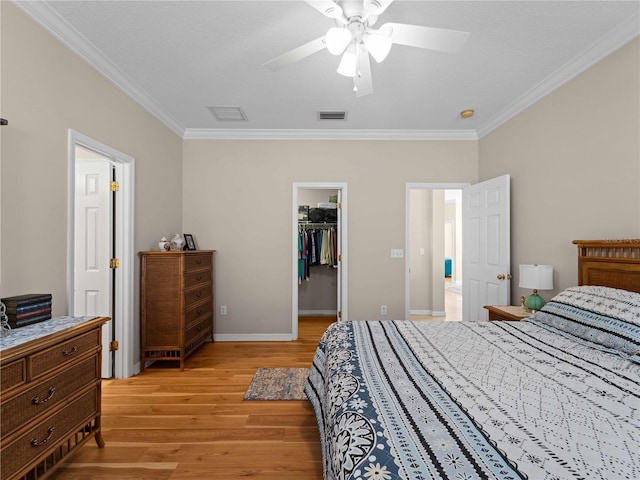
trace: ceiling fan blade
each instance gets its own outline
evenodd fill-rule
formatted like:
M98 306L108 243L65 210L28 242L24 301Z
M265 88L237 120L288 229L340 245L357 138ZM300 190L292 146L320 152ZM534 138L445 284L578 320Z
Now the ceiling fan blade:
M354 79L354 85L356 89L355 97L362 97L373 93L373 87L371 70L369 54L365 48L361 48L359 59L359 68L358 73Z
M369 15L373 15L377 16L383 13L387 8L394 0L364 0L364 4L365 10Z
M324 35L281 55L263 64L266 67L274 71L281 69L321 50L326 47L324 39Z
M329 0L305 0L309 5L324 15L330 18L338 19L343 17L343 9L337 4L333 1Z
M386 23L380 27L380 31L387 28L391 29L391 38L394 44L399 44L449 53L457 53L461 50L470 34L469 32L414 25L395 23Z

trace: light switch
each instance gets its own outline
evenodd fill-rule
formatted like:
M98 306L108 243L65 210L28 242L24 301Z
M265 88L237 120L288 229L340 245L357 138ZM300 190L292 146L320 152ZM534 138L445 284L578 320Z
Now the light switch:
M403 249L391 249L391 258L402 258L404 257L404 253Z

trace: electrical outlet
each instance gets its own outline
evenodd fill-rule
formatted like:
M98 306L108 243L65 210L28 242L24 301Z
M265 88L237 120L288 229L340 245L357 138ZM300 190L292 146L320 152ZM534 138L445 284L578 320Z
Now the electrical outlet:
M220 315L227 315L227 306L225 305L221 305L220 308Z
M385 305L381 305L380 310L381 315L387 315L387 306Z

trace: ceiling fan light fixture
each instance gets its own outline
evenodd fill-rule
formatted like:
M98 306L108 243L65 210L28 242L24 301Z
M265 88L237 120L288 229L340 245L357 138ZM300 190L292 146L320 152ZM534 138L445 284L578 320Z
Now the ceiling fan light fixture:
M357 59L355 50L355 46L352 42L345 51L343 55L340 63L336 72L344 76L351 77L355 77L357 73Z
M392 41L390 37L378 32L370 32L363 35L363 42L369 52L373 57L377 63L381 63L386 58L390 51L392 45Z
M328 31L325 37L325 41L327 49L332 55L341 55L352 40L352 34L349 29L342 27L331 27Z

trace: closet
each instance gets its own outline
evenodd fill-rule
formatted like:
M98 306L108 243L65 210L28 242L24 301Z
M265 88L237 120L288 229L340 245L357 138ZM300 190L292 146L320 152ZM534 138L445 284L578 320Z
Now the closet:
M338 236L337 209L333 207L336 203L337 190L323 189L300 189L298 197L299 213L298 232L298 316L335 316L337 312L337 305L338 273L337 269L338 255Z

